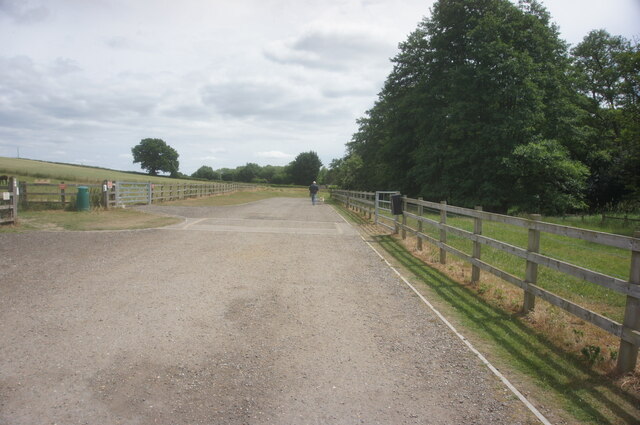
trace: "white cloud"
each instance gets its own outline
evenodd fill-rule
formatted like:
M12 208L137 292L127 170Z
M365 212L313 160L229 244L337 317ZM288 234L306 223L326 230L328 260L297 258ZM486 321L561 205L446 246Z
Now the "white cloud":
M278 151L268 151L264 152L256 152L255 156L260 158L269 159L290 159L294 157L294 155L293 155Z

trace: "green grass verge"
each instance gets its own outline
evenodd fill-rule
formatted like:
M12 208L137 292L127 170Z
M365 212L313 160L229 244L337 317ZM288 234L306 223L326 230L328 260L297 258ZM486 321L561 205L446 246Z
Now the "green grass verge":
M615 425L640 423L640 399L632 393L622 390L609 378L593 370L578 356L566 352L548 340L545 336L529 327L522 317L507 312L486 302L473 291L416 258L391 236L377 236L372 239L391 256L394 262L408 273L411 280L418 283L419 289L461 327L461 332L481 346L485 356L501 370L508 370L507 375L515 375L520 384L524 384L540 403L556 405L581 423ZM337 209L349 220L357 224L368 223L357 214L336 204Z
M630 252L625 250L549 233L541 233L540 252L544 255L582 267L622 279L628 281L630 268ZM538 285L558 295L596 311L619 322L623 320L626 297L604 287L540 266L538 273ZM527 229L511 225L487 221L483 223L482 235L526 249L528 241ZM524 278L526 267L525 260L488 246L482 245L482 260L519 278ZM471 240L448 233L446 243L468 254L472 254L473 244ZM473 219L467 217L449 216L446 224L469 231L473 231ZM424 223L422 232L435 238L439 238L439 229ZM433 220L439 220L439 215L426 212L424 216ZM406 225L417 229L417 222L410 218Z
M633 236L634 232L640 231L640 214L626 214L630 220L625 222L624 218L624 214L618 213L607 213L606 217L617 217L617 219L607 218L603 221L601 214L595 215L574 216L560 217L544 217L541 219L552 223L569 226L628 236Z

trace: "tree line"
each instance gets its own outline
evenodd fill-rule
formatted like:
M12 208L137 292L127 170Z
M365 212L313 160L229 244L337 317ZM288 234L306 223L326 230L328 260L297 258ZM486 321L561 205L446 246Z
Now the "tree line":
M216 180L289 185L304 185L308 186L313 180L321 180L323 175L327 172L326 168L322 167L322 163L316 152L310 151L301 153L291 162L285 166L275 166L271 165L261 166L255 163L247 163L234 169L228 168L223 168L216 170L209 166L203 166L191 175L191 177L209 180Z
M315 180L320 180L327 172L315 151L301 153L291 162L285 166L274 166L270 165L262 166L255 163L248 163L235 169L223 168L216 170L209 166L203 165L190 176L193 178L212 181L216 180L255 183L308 185ZM179 153L162 139L152 138L146 138L132 148L133 162L137 163L151 175L156 175L160 172L164 172L175 178L188 178L188 176L179 172Z
M597 210L625 203L637 203L640 196L640 44L594 29L572 50L562 39L547 10L535 0L523 0L516 5L507 0L439 0L433 5L431 17L422 19L415 31L399 46L399 52L392 60L394 65L373 107L357 121L358 129L348 144L345 157L331 161L326 181L348 189L365 190L395 189L407 195L469 207L481 205L488 211L556 214L574 211Z

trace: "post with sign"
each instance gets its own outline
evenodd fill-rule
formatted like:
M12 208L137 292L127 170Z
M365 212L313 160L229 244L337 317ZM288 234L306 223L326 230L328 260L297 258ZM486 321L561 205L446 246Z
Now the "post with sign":
M59 183L60 197L63 208L65 208L66 198L65 189L66 191L66 184L63 182Z
M108 199L109 201L108 186L108 181L104 180L102 184L102 204L105 209L109 209L109 204Z
M103 204L105 209L109 209L110 205L110 200L114 185L114 182L109 180L104 180L102 186L102 194Z

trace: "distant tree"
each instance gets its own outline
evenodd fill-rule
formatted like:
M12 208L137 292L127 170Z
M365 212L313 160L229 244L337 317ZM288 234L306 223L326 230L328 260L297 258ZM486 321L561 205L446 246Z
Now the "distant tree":
M235 180L242 182L250 182L254 181L254 179L258 178L261 170L261 168L258 164L252 163L247 163L246 165L238 167L236 170L236 175Z
M179 155L177 151L165 143L162 139L146 138L137 145L132 148L134 163L140 163L142 169L148 170L150 175L157 175L159 171L168 172L173 176L177 176L179 165L178 159Z
M219 173L221 180L226 181L234 181L236 172L235 170L227 168L222 168L216 171Z
M220 175L209 166L201 166L197 171L192 174L192 177L209 180L218 180L220 179Z
M346 189L353 189L366 187L361 183L365 180L362 177L364 170L362 158L357 154L353 153L350 155L341 159L335 159L331 162L329 170L325 179L328 184L334 184ZM376 188L371 189L375 190Z
M318 184L327 184L327 181L326 181L329 170L326 167L322 166L318 174L317 181Z
M278 168L274 174L270 181L270 183L279 184L290 184L292 183L292 179L290 175L288 174L287 169L289 167L278 167Z
M267 182L272 182L274 176L278 170L279 169L284 168L270 165L265 165L267 166L262 167L259 174L259 177Z
M287 168L287 172L291 177L293 183L299 185L309 185L313 181L317 179L322 163L315 151L301 153L291 162Z

